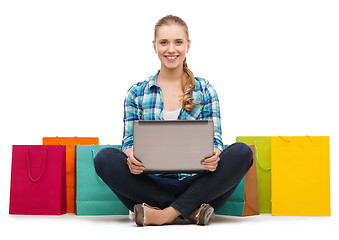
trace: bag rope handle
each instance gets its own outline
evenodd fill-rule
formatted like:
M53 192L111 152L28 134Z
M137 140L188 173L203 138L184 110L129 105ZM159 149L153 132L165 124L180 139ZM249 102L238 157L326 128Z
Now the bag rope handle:
M287 142L291 142L291 140L289 140L279 135L278 137L282 139L283 141ZM305 135L305 137L309 139L310 142L313 142L311 137L309 135Z
M33 179L30 172L29 161L29 147L27 147L26 153L25 158L26 156L26 166L28 174L29 177L32 182L35 182L39 181L42 176L43 171L45 166L47 152L47 148L46 147L43 155L43 160L41 170L39 175L37 179Z
M94 161L95 154L94 149L91 149L92 155L92 160Z
M278 137L282 139L282 140L286 142L290 142L291 141L279 135Z
M94 149L92 147L91 151L92 155L92 159L94 162L94 158L96 154L95 153ZM98 175L97 173L96 175L101 182L104 183L104 182ZM94 145L93 143L92 145Z
M66 170L67 175L68 173L72 173L75 167L74 165L71 169ZM61 146L62 145L68 146L64 144L63 144L60 142L57 143ZM80 140L79 140L78 144L75 144L75 147L77 145L81 145ZM75 136L75 139L77 139L79 138ZM58 139L58 136L57 137Z
M258 153L259 155L258 150L256 144L256 140L254 140L254 144L255 152L256 160L261 168L266 171L270 171L272 169L270 168L266 168L262 166L259 160L259 158Z

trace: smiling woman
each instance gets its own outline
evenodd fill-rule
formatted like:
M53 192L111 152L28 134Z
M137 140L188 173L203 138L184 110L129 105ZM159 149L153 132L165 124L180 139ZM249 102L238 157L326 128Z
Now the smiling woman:
M186 61L186 55L189 51L191 42L189 35L187 24L180 17L169 15L159 20L155 26L155 33L153 43L154 49L158 56L161 63L161 69L157 80L160 84L167 79L175 76L176 80L180 79L182 96L180 99L185 110L190 111L201 102L193 103L193 99L190 92L195 88L195 78L192 72L188 69Z
M214 218L214 210L220 209L229 198L243 177L252 165L252 151L246 144L238 143L233 144L227 148L223 149L220 113L219 101L216 90L207 80L194 76L191 70L186 65L186 55L190 49L191 40L189 38L187 25L182 19L176 16L169 15L157 21L153 43L154 50L160 60L161 66L160 70L154 75L141 82L134 84L127 92L124 103L124 134L121 150L110 148L106 148L99 151L94 160L97 173L118 197L126 207L135 212L136 223L140 226L153 225L160 225L173 222L178 216L189 219L196 224L205 225ZM145 174L143 164L134 156L133 145L133 121L138 120L174 120L213 120L214 128L214 154L204 159L202 163L208 172L204 173Z
M153 42L156 54L157 53L163 67L171 69L177 68L179 63L181 67L183 62L186 57L190 43L190 42L186 37L185 31L181 26L176 24L168 25L162 27L158 30L157 37ZM170 65L169 66L168 62L175 63ZM172 59L174 61L168 61Z

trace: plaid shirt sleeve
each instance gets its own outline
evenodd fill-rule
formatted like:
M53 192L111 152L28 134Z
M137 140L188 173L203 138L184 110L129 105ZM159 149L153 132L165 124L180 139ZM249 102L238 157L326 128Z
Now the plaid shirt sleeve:
M202 111L203 120L204 119L209 120L213 120L214 124L214 148L218 148L222 151L223 150L222 135L221 123L220 108L218 96L216 91L214 87L207 81L206 82L205 94L204 105Z
M127 148L133 147L133 121L139 119L138 114L138 107L137 100L136 102L137 96L136 85L133 85L128 91L125 98L124 103L124 119L123 117L124 125L124 130L123 135L122 146L121 150L124 152Z

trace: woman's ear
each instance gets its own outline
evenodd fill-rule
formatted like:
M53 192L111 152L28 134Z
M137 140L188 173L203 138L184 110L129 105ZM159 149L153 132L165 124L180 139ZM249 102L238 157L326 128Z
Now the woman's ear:
M155 41L153 39L152 44L153 42L153 47L156 54L157 52L157 47Z
M191 40L188 40L188 42L186 46L186 52L187 54L190 48Z

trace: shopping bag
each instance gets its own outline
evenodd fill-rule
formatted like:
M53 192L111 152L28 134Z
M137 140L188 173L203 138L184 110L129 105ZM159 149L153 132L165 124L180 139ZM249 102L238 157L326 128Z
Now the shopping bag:
M94 158L98 151L104 148L111 147L120 149L121 145L77 145L76 148L76 215L125 215L129 214L129 211L106 184L99 177L95 171L94 162Z
M12 151L11 185L10 188L10 201L9 214L44 215L60 215L66 213L66 191L65 168L65 146L19 145L14 145Z
M244 200L244 207L243 216L258 215L259 215L259 201L258 190L257 173L256 164L254 164L256 161L256 152L255 147L254 145L250 145L248 146L252 149L253 155L253 163L251 167L245 176Z
M257 177L258 185L259 203L259 207L260 213L271 213L271 137L267 136L238 136L236 139L237 142L241 142L245 143L249 145L255 145L256 161Z
M74 188L75 182L75 145L89 145L93 144L98 145L99 143L99 138L79 137L43 137L43 145L66 145L66 203L67 213L74 213L75 197L74 199L75 193L75 186Z
M331 216L330 199L330 160L329 137L325 136L317 136L279 137L272 137L271 143L272 153L272 215L295 216Z
M257 177L256 166L254 163L245 176L241 181L229 199L223 207L216 212L216 214L223 215L242 216L259 215L259 205L258 194ZM255 149L253 145L250 146L253 152L253 161L255 161Z

